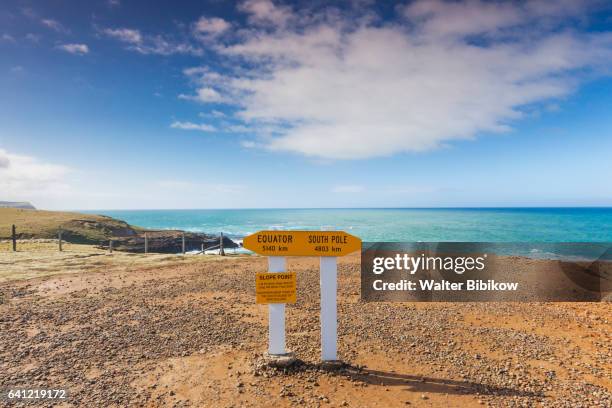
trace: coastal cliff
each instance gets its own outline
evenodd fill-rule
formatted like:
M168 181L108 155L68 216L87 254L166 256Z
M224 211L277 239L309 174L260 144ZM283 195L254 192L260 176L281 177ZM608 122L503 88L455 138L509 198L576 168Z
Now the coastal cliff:
M10 239L12 225L16 226L17 239L57 239L59 230L62 230L62 239L67 242L79 244L91 244L106 248L109 244L109 240L113 239L113 249L121 251L134 252L144 252L144 233L148 234L148 252L171 253L177 253L182 251L182 236L184 232L179 230L150 230L140 227L131 225L124 221L106 216L70 212L48 211L12 208L0 208L0 239ZM219 236L202 233L185 232L185 246L187 251L205 249L219 247ZM224 248L235 248L239 246L229 238L224 237Z
M0 201L0 208L13 208L28 209L35 210L36 208L29 202L18 202L4 201Z

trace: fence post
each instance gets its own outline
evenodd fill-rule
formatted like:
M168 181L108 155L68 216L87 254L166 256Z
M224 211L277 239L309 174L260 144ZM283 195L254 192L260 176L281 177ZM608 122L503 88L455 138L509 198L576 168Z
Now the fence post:
M60 228L58 232L58 241L59 251L61 252L63 251L62 244L62 229Z
M16 252L16 227L13 223L12 228L12 246L13 252Z
M223 232L221 232L220 235L220 249L219 253L221 256L225 256L224 248L223 243Z
M111 253L112 255L113 249L113 241L111 238L109 241L109 253Z
M144 247L145 245L144 250L145 254L149 253L148 252L148 236L146 232L144 234Z
M183 230L182 235L182 253L184 256L185 252L185 233Z
M201 246L201 253L204 254L204 243L202 243Z

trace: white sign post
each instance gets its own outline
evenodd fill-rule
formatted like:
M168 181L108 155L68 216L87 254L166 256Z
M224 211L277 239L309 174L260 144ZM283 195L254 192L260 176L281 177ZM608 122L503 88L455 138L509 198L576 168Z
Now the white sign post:
M321 296L320 300L321 344L321 359L324 361L337 361L337 257L320 257L320 286Z
M269 304L269 344L268 353L271 355L285 355L285 304L279 304ZM268 259L268 269L269 273L286 272L286 258L281 256L270 256Z

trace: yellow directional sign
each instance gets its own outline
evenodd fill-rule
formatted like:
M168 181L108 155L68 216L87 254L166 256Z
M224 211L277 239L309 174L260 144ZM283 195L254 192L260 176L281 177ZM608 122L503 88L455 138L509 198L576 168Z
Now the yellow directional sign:
M261 231L243 238L243 246L248 249L261 255L274 256L343 256L353 252L361 250L361 240L357 237L342 231Z
M296 272L279 272L277 273L256 273L256 301L258 304L281 303L296 303Z

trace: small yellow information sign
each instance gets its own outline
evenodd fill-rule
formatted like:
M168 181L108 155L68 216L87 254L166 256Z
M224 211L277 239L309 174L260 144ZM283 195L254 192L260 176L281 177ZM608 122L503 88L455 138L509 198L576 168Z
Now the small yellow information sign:
M296 272L279 272L277 273L256 273L256 302L259 304L282 303L296 303Z
M342 231L261 231L244 238L243 243L244 247L261 255L274 256L330 256L334 257L346 255L361 249L361 240L357 237Z

